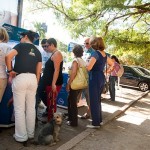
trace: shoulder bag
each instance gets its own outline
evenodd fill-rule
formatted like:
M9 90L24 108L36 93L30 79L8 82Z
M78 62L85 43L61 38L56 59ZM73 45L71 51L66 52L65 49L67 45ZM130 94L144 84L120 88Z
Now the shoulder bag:
M84 89L88 87L88 74L87 70L85 66L81 67L79 64L78 58L77 60L78 64L78 68L77 73L74 79L71 83L71 89L75 90Z

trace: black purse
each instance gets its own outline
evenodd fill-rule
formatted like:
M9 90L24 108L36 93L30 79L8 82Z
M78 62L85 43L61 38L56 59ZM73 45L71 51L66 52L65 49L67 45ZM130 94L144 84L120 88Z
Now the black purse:
M106 94L108 92L109 88L109 82L106 81L106 79L105 79L105 83L103 89L102 94Z
M106 78L107 74L107 55L106 57L106 70L105 83L103 89L102 94L106 94L108 92L109 88L109 83Z

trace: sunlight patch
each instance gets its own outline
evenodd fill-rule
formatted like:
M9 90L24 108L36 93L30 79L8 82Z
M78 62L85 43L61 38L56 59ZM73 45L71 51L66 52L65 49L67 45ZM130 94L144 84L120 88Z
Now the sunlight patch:
M114 106L110 104L108 104L102 103L102 108L103 112L113 113L118 109L120 108L118 106Z
M117 119L117 121L121 121L133 124L137 125L141 125L143 121L144 122L146 119L145 118L141 118L133 116L127 115L125 115Z

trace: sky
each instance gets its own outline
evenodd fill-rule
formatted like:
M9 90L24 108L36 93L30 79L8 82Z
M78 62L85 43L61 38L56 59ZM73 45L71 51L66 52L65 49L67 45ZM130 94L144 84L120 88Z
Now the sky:
M47 10L40 12L32 12L32 13L28 11L27 11L29 7L29 3L25 1L24 0L23 6L22 23L22 28L29 29L27 30L32 29L32 31L34 27L33 26L33 22L37 22L46 23L47 27L48 25L47 35L46 33L46 38L48 38L52 37L57 39L66 44L69 44L69 42L75 42L77 41L73 40L69 34L69 32L63 28L63 26L59 24L51 10Z

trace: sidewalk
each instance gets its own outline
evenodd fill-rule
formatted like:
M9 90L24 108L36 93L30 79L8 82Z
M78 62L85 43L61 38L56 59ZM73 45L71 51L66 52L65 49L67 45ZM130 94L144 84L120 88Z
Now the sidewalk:
M18 150L20 149L25 150L35 150L33 149L40 150L47 150L49 149L54 150L58 149L59 150L66 150L70 149L76 145L82 140L95 131L94 129L88 129L87 130L86 125L90 123L90 119L88 120L81 120L79 117L79 126L77 127L71 127L66 125L65 122L66 122L64 119L63 124L60 133L60 137L61 141L59 141L56 145L52 147L46 146L41 146L29 145L29 147L24 147L20 144L16 143L12 137L12 136L14 132L14 127L12 128L4 129L2 133L0 133L0 150L9 150L13 148L13 149ZM116 102L112 102L105 99L104 98L102 102L103 118L104 126L113 119L121 113L125 111L131 105L139 99L148 93L149 92L141 92L136 90L124 88L119 89L121 90L117 90ZM79 105L82 105L78 110L79 115L83 115L86 109L83 105L87 105L86 104L84 100L82 100ZM43 125L41 122L38 122L36 133ZM67 110L58 107L58 111L63 112L67 112ZM109 99L109 95L104 95L102 96Z
M120 115L114 119L106 125L101 127L99 130L95 130L92 132L82 140L71 148L69 149L74 150L149 150L150 148L150 108L150 93L147 94L147 95L139 100L135 103L128 109ZM67 149L67 147L65 148L63 147L58 148L62 150L62 148Z

